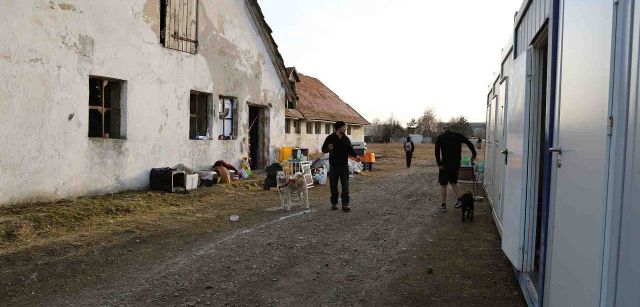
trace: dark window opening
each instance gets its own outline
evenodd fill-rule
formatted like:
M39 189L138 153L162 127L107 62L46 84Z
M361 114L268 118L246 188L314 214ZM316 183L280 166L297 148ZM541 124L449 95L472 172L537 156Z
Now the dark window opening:
M347 135L351 135L352 131L352 126L347 126Z
M107 79L95 77L89 77L89 127L88 136L92 138L111 138L115 139L122 138L121 123L122 95L123 85L123 81Z
M320 122L316 122L315 125L315 134L321 134L321 124Z
M294 126L296 135L297 134L301 134L301 121L299 120L294 120Z
M327 123L325 125L325 134L331 134L332 132L331 124Z
M211 135L209 127L210 127L209 112L210 114L209 101L210 94L192 91L190 95L190 110L189 133L189 138L197 140L210 139Z
M307 122L306 125L306 133L309 134L313 134L313 123L311 122Z
M293 120L289 119L286 119L285 122L285 133L290 134L291 132L291 121Z

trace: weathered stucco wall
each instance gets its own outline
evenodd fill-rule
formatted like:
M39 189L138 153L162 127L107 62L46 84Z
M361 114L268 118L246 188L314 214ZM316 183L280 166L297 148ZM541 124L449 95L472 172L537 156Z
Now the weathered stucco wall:
M325 139L329 134L325 134L325 123L322 123L321 132L320 134L315 134L315 130L313 130L314 134L308 134L306 130L306 125L307 121L300 120L301 128L301 133L299 134L295 133L295 129L291 126L291 133L285 134L284 146L296 147L309 149L310 153L320 152ZM352 142L364 142L364 128L361 126L352 126L351 135L347 135Z
M17 201L42 200L147 187L149 170L154 167L172 166L180 162L196 168L205 168L221 158L237 165L242 155L247 155L248 103L270 105L268 130L270 160L275 160L278 149L284 141L284 90L262 40L243 0L213 0L199 1L199 49L195 55L165 48L160 44L160 6L158 0L112 0L108 1L52 0L16 1L0 1L0 24L3 34L0 38L0 135L0 204ZM126 89L124 113L126 140L88 139L88 104L90 75L126 80ZM216 115L218 95L238 97L239 130L237 140L189 141L189 95L191 90L212 93ZM214 137L221 133L223 122L211 113Z

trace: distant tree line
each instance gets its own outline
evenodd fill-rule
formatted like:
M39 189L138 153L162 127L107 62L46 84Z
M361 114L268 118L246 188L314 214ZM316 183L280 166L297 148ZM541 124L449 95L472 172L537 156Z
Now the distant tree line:
M382 121L378 118L373 120L367 134L367 142L376 143L387 143L401 138L410 134L419 134L431 138L432 141L435 141L436 137L442 132L445 125L449 125L453 131L460 133L468 137L474 136L472 128L465 116L454 117L447 123L441 122L436 115L435 111L431 108L424 111L424 113L417 119L414 118L406 124L406 128L401 125L399 121L394 118L393 115L386 120Z

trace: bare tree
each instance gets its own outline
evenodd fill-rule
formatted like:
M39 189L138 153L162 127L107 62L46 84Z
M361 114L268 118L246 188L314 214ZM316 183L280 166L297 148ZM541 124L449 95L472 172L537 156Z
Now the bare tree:
M417 132L421 134L426 137L430 137L434 138L438 132L438 123L439 121L437 117L433 108L431 108L424 111L423 115L418 119Z
M469 137L473 136L473 131L470 124L467 119L463 116L458 116L460 117L454 117L450 120L449 124L450 128L452 131L457 132L465 136Z

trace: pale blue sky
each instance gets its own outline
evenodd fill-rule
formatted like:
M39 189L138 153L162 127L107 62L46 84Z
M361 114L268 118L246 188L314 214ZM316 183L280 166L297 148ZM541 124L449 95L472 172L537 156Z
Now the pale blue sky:
M258 0L262 8L287 66L296 66L300 73L317 77L370 121L376 118L385 119L392 115L404 124L414 117L419 117L425 109L432 107L443 121L447 121L453 116L463 115L472 121L484 122L488 87L499 68L501 51L512 32L514 15L523 0L465 0L453 1L399 0Z

